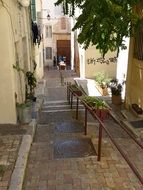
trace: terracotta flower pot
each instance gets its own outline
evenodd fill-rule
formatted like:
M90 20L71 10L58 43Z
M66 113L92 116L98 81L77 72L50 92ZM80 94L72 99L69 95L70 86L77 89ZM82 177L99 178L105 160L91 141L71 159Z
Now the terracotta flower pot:
M80 91L75 91L75 94L79 96L82 96L82 92Z
M108 91L107 87L103 88L102 89L102 94L103 96L107 96L108 95Z
M98 109L96 110L95 111L96 115L102 120L106 119L106 118L108 115L109 111L105 109Z
M115 105L121 105L122 104L122 100L121 95L117 95L116 97L116 95L112 95L112 103Z

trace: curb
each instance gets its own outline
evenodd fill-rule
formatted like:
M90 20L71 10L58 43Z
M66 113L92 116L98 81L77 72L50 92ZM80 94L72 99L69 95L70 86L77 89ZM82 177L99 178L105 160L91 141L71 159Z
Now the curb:
M32 121L28 124L27 128L28 126L27 134L25 135L23 135L21 143L19 150L18 155L13 172L11 176L11 177L8 190L22 190L23 182L24 182L25 172L27 164L28 158L30 151L31 145L33 141L34 135L36 130L37 122L36 120L38 111L40 111L44 100L43 98L45 89L46 81L47 80L41 80L39 83L37 90L36 97L37 95L37 99L36 103L33 108L33 112Z
M22 140L18 154L18 157L12 174L8 190L21 190L22 188L23 183L24 179L25 173L28 157L30 150L31 145L33 141L34 136L36 128L36 124L37 125L35 120L33 120L29 125L28 127L30 128L30 134L27 134L22 137Z

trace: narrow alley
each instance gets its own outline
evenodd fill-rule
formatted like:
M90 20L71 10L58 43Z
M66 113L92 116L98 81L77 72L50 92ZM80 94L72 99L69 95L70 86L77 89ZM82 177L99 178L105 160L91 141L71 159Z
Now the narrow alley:
M107 135L104 135L102 146L102 155L100 163L97 160L97 154L96 150L97 146L97 135L98 123L88 114L88 135L84 136L84 107L80 104L79 120L75 120L75 109L71 110L70 105L68 105L67 97L66 93L67 83L74 82L73 78L77 75L72 71L62 71L62 78L61 75L61 71L57 70L45 70L45 77L46 83L45 92L45 96L41 111L39 112L38 123L31 149L26 170L25 178L23 186L23 190L90 190L114 190L141 190L143 186L128 165L116 148L111 142ZM141 149L140 150L132 146L132 141L125 135L121 135L119 128L117 133L113 129L114 135L121 145L128 146L128 151L132 151L134 154L134 158L138 164L143 175L143 167L142 163L143 153ZM109 127L116 127L116 122L109 119L107 122Z
M143 0L122 1L98 0L0 0L0 61L1 65L0 74L0 190L143 190L143 21Z

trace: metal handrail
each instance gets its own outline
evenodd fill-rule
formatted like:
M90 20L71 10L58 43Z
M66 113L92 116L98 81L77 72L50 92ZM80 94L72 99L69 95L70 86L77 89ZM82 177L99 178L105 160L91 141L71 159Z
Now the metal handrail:
M84 104L86 103L82 101L81 98L80 98L75 94L74 94L78 100L79 98L80 100L84 105L85 107L85 112L87 112L87 110L90 112L93 117L97 119L100 125L99 126L99 130L100 132L99 133L101 133L99 136L98 147L98 161L100 161L101 155L101 147L102 135L102 129L101 132L100 130L101 129L103 128L109 137L112 142L115 146L122 156L126 161L132 170L135 174L142 184L143 184L143 178L140 174L137 169L134 165L128 158L124 152L121 148L116 142L112 136L111 135L107 128L106 129L105 125L97 115L93 111L87 104ZM132 134L130 137L134 139L137 144L140 146L138 143L138 141L133 138ZM110 113L112 112L108 113L112 116L114 116ZM70 94L70 89L68 89L69 91ZM125 131L127 132L126 129ZM73 93L72 91L71 93ZM78 106L77 107L78 109ZM142 149L142 146L141 147Z
M126 131L131 138L139 145L141 149L143 149L143 145L136 139L128 129L123 126L117 118L115 118L115 116L111 113L113 112L109 112L110 116L119 124L122 129Z

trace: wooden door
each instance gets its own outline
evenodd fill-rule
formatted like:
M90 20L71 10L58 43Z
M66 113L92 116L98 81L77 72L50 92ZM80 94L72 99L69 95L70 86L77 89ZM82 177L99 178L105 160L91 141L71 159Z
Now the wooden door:
M64 56L66 60L65 61L67 66L70 67L71 65L71 41L69 40L57 40L57 57L62 56L63 58Z

